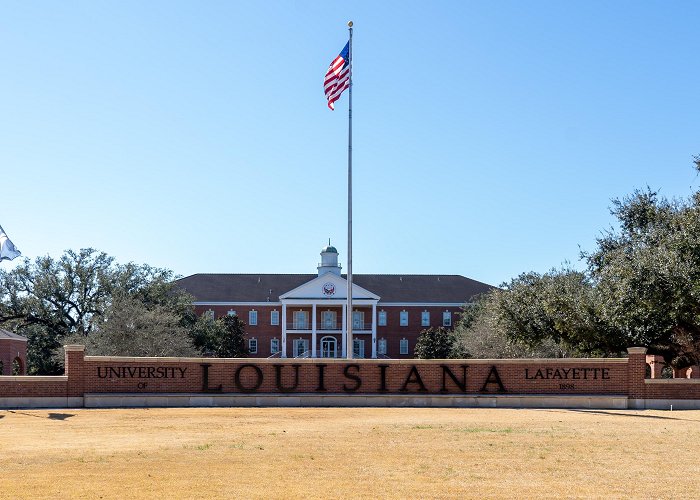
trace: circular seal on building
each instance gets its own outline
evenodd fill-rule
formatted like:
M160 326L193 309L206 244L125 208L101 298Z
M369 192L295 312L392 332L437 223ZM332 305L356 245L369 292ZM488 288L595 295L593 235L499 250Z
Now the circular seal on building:
M329 296L333 296L335 293L335 286L332 282L328 282L324 284L323 283L322 290L324 295Z

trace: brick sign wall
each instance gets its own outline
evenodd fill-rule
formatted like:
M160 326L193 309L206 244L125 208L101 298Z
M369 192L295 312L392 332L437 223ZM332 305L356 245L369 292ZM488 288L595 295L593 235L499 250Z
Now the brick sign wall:
M67 371L71 395L77 396L83 393L245 393L285 394L292 393L383 394L471 394L486 393L509 394L611 394L626 395L628 391L628 371L641 361L643 378L644 355L631 354L629 359L473 360L401 360L275 359L124 358L84 356L82 349L69 346L67 352Z
M30 398L53 397L80 398L92 394L155 395L169 394L238 395L321 395L458 396L462 395L481 396L620 396L631 401L640 401L646 398L700 399L700 385L690 380L657 381L644 379L646 363L644 348L630 348L628 358L611 359L457 360L402 360L374 359L350 360L328 359L240 359L85 357L83 346L66 346L66 375L58 377L0 377L0 398Z

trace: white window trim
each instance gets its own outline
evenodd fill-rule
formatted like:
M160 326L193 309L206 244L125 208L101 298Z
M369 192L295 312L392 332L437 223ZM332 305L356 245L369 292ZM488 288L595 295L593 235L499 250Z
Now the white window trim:
M365 314L364 311L362 311L354 310L353 313L352 317L353 325L353 329L362 330L366 329L365 328L364 318Z
M408 341L405 337L400 340L400 352L398 352L402 355L407 355L409 354L409 350ZM405 345L405 350L404 348Z
M202 314L207 318L213 320L215 319L215 313L212 309L208 309Z
M250 354L257 354L258 350L258 342L256 338L252 338L248 339L248 350Z
M237 314L235 310L231 309L227 312L228 317L229 316L236 316Z
M378 313L377 326L387 326L387 312L384 310L380 310Z
M430 312L425 310L421 312L421 326L423 327L430 326Z
M258 314L257 310L253 309L254 310L249 311L248 324L252 326L256 326L258 323Z
M281 351L280 350L280 340L277 338L272 338L270 342L270 348L271 354L276 354Z
M333 330L337 329L337 311L327 310L325 311L321 311L321 329L326 330Z
M443 313L442 326L445 327L451 327L452 325L452 312L450 311L444 311Z
M278 310L272 310L270 313L270 324L273 326L278 326L280 321L280 315Z
M297 357L298 355L308 351L309 349L309 340L307 339L303 339L299 338L301 339L294 339L293 346L293 357ZM298 348L299 345L303 345L303 349L300 354Z
M385 355L387 354L387 340L384 338L380 338L378 341L377 352L378 354Z
M399 326L403 327L407 327L408 325L408 311L404 310L403 310L401 311L400 312L400 319ZM405 320L404 322L404 318L405 316Z
M355 358L360 359L364 359L365 342L364 339L353 339L353 353ZM356 353L355 351L355 347L357 346L358 348Z
M293 319L293 328L299 330L306 330L310 329L309 320L309 315L310 317L309 311L305 310L299 310L297 311L293 311L292 317Z

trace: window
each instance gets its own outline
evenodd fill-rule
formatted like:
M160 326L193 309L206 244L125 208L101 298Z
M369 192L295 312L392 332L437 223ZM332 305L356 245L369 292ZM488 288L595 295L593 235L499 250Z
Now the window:
M256 354L257 352L257 339L253 338L252 338L248 340L248 349L250 354Z
M408 326L408 312L404 310L400 312L400 326Z
M337 329L336 318L336 311L321 311L321 329L328 330L333 330Z
M400 340L400 354L405 355L409 354L408 353L408 340L404 338Z
M354 358L363 358L365 357L364 352L365 354L365 341L361 339L353 339L353 354Z
M386 326L387 324L387 312L383 310L378 312L378 326Z
M382 338L378 340L378 344L377 353L381 355L386 355L387 353L387 343L386 339Z
M227 313L228 316L237 316L236 311L231 309Z
M308 311L300 310L293 312L293 329L297 329L308 330L309 328L309 320L308 322L309 316Z
M280 343L279 339L276 338L272 338L270 342L270 350L271 354L275 354L279 352L280 350Z
M353 323L352 326L353 330L363 330L365 329L364 322L364 312L362 311L353 311L352 319Z
M421 326L430 326L430 313L427 311L423 311L421 314Z
M204 317L210 320L214 320L215 318L215 314L213 310L210 309L206 311L203 314Z
M257 325L257 312L256 310L253 310L249 311L249 322L248 320L249 325Z
M294 339L294 357L308 357L309 343L308 339Z
M272 310L270 314L270 324L274 326L280 325L279 324L279 311L275 310Z
M450 311L446 311L442 313L443 318L442 323L444 327L450 327L452 324L452 318L451 313Z

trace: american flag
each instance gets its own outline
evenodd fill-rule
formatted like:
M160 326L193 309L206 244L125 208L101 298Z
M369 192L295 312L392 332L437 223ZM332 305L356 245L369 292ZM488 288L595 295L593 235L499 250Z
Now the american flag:
M325 76L324 83L324 90L328 103L328 107L334 111L334 102L337 101L344 90L350 86L350 72L349 41L344 48L336 58L331 63Z

